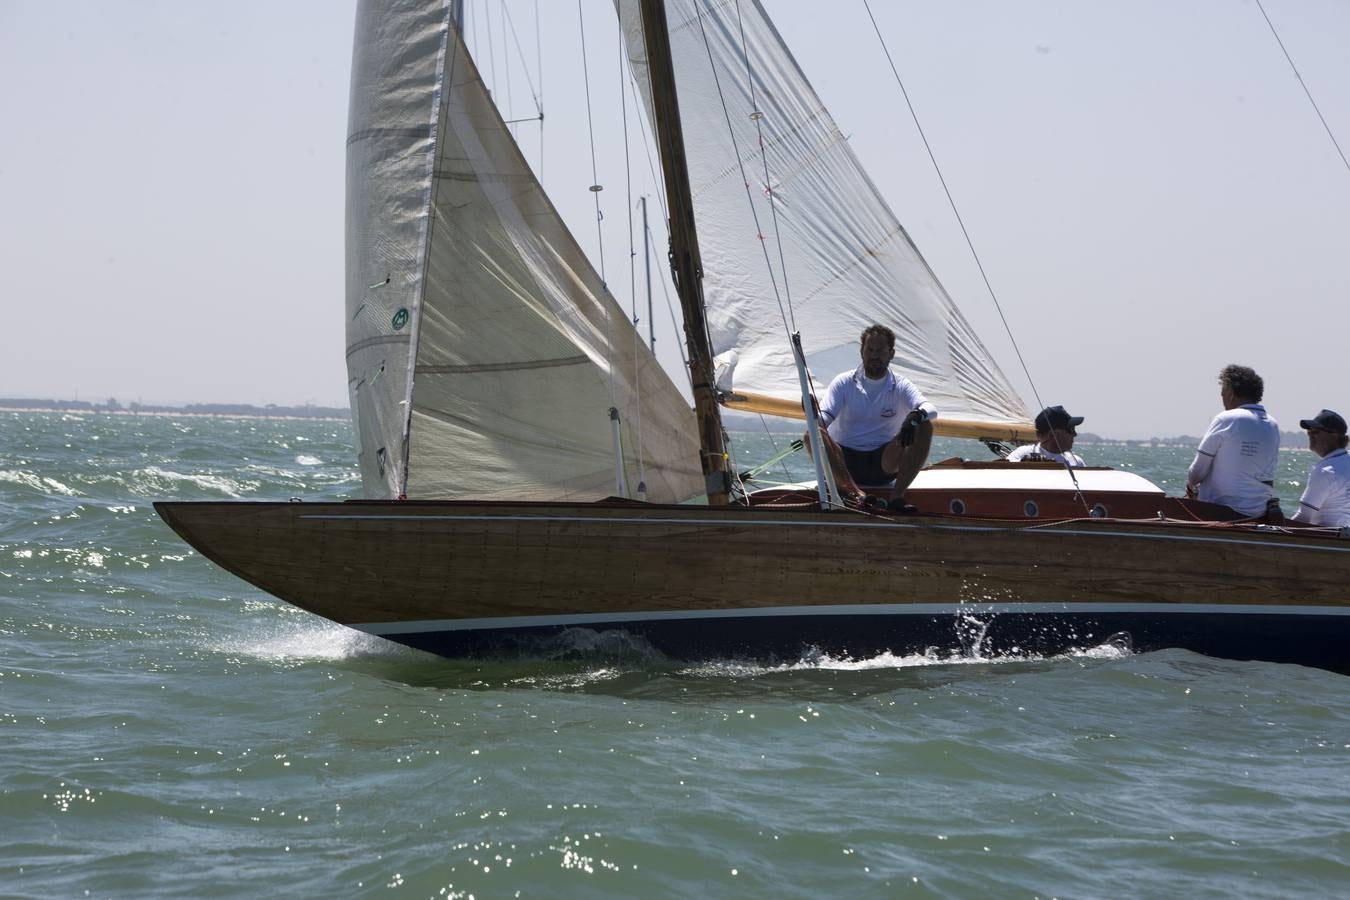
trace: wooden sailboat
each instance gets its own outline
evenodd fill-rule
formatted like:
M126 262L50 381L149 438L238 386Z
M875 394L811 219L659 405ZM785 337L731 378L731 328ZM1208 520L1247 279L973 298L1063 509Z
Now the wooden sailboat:
M939 405L938 432L994 441L1029 437L1028 412L874 188L758 4L708 4L694 0L619 0L630 62L659 141L670 218L672 267L685 316L695 406L692 412L595 273L519 154L442 2L366 1L358 12L348 159L348 363L358 453L367 500L342 503L156 503L167 523L211 560L267 591L328 619L446 655L530 648L568 628L623 629L672 654L798 654L805 644L840 653L970 650L973 621L981 652L1050 654L1126 636L1139 650L1176 645L1211 654L1348 669L1350 543L1331 531L1219 522L1130 473L997 463L933 466L912 491L929 516L890 518L844 509L830 493L743 496L726 462L718 405L810 416L808 370L829 374L856 364L856 334L873 320L895 322L905 351L899 367Z

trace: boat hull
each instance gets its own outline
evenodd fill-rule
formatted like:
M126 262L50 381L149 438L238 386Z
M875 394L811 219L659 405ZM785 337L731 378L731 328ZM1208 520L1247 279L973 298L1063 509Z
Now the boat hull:
M936 517L879 518L857 514L628 504L599 504L351 501L344 503L156 503L157 510L180 535L210 559L266 591L326 619L449 656L538 651L567 629L622 630L673 656L743 655L797 658L807 646L834 654L914 653L1051 654L1127 638L1136 650L1181 647L1216 656L1302 663L1348 673L1350 543L1322 533L1270 533L1243 526L1089 519L1031 525Z

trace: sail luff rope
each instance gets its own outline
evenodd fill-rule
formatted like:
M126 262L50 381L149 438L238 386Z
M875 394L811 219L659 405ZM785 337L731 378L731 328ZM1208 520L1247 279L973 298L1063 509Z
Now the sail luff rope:
M748 51L740 0L737 0L736 9L738 30L740 34L742 53L745 59L747 80L751 95L751 106L755 113L754 119L759 150L764 169L764 179L766 195L768 199L779 256L779 263L783 273L784 291L787 301L789 339L797 329L795 323L795 312L792 302L781 235L776 213L777 205L774 201L773 186L768 167L767 152L763 138L763 116L759 108L750 56ZM776 453L778 448L770 432L764 415L760 413L759 420ZM786 464L787 452L778 458L786 477L791 481L791 475ZM819 403L814 390L814 383L808 370L808 386L814 402Z
M705 26L702 8L697 8L697 18L714 81L723 111L728 133L732 143L755 228L775 298L785 330L785 334L790 344L792 329L789 323L788 311L784 306L782 294L779 289L777 277L765 242L765 238L751 191L749 177L744 165L733 125ZM742 56L747 54L742 45ZM770 195L770 207L773 199ZM766 191L770 189L766 183Z
M453 96L453 75L457 58L457 51L463 40L451 20L452 8L447 3L443 25L446 34L438 51L436 88L433 93L432 149L426 171L429 182L426 194L426 228L419 257L419 284L411 318L407 378L403 403L403 417L400 454L401 468L397 494L398 500L406 499L411 458L411 432L417 355L420 348L421 324L425 306L426 270L436 221L435 210L439 183L435 173L445 127L442 116L448 117L450 103Z
M644 448L642 433L642 398L641 391L642 373L640 369L641 349L641 338L638 330L639 318L637 310L636 277L636 248L633 233L633 213L632 180L627 111L628 105L628 96L625 84L625 71L627 67L626 38L620 21L618 32L619 46L619 85L624 140L625 180L629 247L630 295L633 329L633 369L635 401L637 459L639 480L639 495L646 492Z
M1287 61L1295 75L1333 145L1347 170L1350 171L1350 163L1326 120L1274 25L1266 11L1261 0L1256 0L1256 4Z
M797 330L781 234L777 217L777 207L768 165L767 152L763 138L763 114L759 107L750 55L746 39L740 0L737 0L736 7L738 29L740 33L742 54L744 58L749 89L760 155L764 170L765 193L768 201L783 280L783 288L787 304L789 336Z

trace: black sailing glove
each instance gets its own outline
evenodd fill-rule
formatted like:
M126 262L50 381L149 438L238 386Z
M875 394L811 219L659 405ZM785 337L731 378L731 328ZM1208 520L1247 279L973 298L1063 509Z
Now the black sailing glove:
M925 410L915 409L909 413L899 429L898 437L901 447L908 447L913 443L919 424L927 420L928 416Z

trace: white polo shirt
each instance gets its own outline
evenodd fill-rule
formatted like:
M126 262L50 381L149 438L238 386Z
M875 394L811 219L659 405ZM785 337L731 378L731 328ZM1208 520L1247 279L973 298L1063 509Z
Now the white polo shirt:
M833 379L826 391L821 407L821 421L837 444L857 450L873 450L895 438L904 419L912 410L922 408L931 420L937 417L937 410L910 381L888 368L883 378L873 380L865 376L861 364L856 370L842 373Z
M1311 468L1299 508L1293 515L1294 520L1315 525L1342 527L1350 526L1350 456L1345 448L1340 448L1321 458Z
M1059 452L1051 451L1037 443L1018 447L1010 452L1005 459L1010 462L1017 462L1038 459L1055 462L1071 467L1082 467L1086 465L1084 459L1072 451Z
M1188 483L1199 486L1198 499L1225 505L1247 516L1261 515L1265 510L1267 503L1274 495L1273 485L1280 441L1279 426L1260 404L1246 404L1216 415L1202 439L1188 473Z

